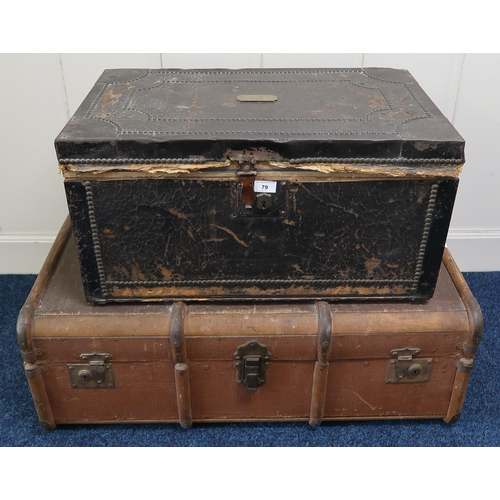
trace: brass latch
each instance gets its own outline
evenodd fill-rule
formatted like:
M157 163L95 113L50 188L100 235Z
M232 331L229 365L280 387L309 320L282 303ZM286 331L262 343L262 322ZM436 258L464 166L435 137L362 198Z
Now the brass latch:
M389 362L386 383L411 383L428 382L430 377L430 373L433 361L432 358L413 358L421 353L421 349L415 348L405 348L403 349L396 349L391 351L389 355L397 357Z
M111 359L111 354L92 353L90 354L84 354L80 355L80 359L87 362L84 364L68 364L71 386L74 388L111 388L115 387L112 365L108 363Z
M234 356L234 366L238 373L238 382L245 385L247 392L251 394L256 392L260 385L264 384L266 380L266 371L270 364L271 355L267 347L255 341L250 341L243 345L239 346Z

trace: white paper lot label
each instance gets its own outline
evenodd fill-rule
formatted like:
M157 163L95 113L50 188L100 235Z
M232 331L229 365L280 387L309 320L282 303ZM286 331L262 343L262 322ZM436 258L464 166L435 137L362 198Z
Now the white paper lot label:
M263 193L263 192L268 193L276 193L277 185L277 181L254 181L254 192Z

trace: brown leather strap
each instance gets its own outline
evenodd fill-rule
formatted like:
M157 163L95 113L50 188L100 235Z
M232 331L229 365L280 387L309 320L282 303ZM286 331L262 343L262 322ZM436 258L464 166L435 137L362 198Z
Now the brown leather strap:
M329 363L323 363L319 361L316 361L314 369L310 413L309 424L313 427L319 426L322 422L324 413L329 367Z
M332 329L331 322L331 306L326 302L322 301L317 303L318 319L318 360L327 363L329 359L330 354Z
M331 308L329 304L323 301L317 303L318 317L318 338L317 347L318 359L315 363L311 396L311 400L309 424L314 427L320 425L323 419L327 388L329 367L329 360L331 348L331 335L332 331L331 322Z
M452 392L447 414L443 420L447 423L451 422L460 415L464 401L466 392L470 377L470 372L461 371L460 369L457 369L456 375L454 380Z
M172 357L175 363L183 362L186 358L186 349L184 339L184 319L186 311L186 305L182 302L174 302L170 314L170 337Z
M175 375L177 402L180 427L189 428L192 426L192 421L191 398L190 391L189 368L186 363L177 363L175 366Z
M182 302L175 302L172 306L170 317L170 337L172 358L175 364L174 368L178 411L180 425L184 428L189 428L192 424L191 395L190 391L189 368L185 362L187 355L186 347L184 339L184 322L187 306Z
M26 363L25 366L25 372L38 416L40 424L43 428L48 430L56 427L51 409L50 404L42 376L42 371L39 365L30 363Z

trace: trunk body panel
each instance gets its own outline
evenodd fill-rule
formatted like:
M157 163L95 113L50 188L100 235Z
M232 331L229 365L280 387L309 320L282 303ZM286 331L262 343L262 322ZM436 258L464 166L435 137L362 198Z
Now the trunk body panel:
M447 251L434 298L421 303L381 302L338 302L329 304L316 302L185 304L121 304L98 306L87 304L78 274L78 263L75 246L67 228L65 239L49 264L52 270L41 290L37 282L20 315L20 323L29 325L20 344L32 346L22 350L24 359L33 358L25 366L38 405L40 419L49 427L66 423L147 422L179 422L187 428L193 422L303 420L317 426L322 420L392 418L442 418L448 420L460 412L470 372L472 346L481 333L480 310L470 312L471 294ZM239 380L235 355L249 342L266 346L269 358L265 381L252 395ZM106 387L74 387L71 370L96 370L87 359L95 353L111 356L102 366L108 365L114 380ZM410 362L428 371L427 381L389 381L391 367L406 348L414 349ZM331 338L327 349L321 346L325 333L331 326Z

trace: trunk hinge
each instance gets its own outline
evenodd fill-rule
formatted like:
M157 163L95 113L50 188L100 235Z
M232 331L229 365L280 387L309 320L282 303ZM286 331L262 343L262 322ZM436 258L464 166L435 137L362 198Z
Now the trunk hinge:
M186 305L182 302L173 302L170 315L170 338L172 358L175 364L174 369L179 420L181 427L189 429L192 425L192 414L190 389L189 368L186 362L187 353L184 338L184 323L186 312Z
M309 424L314 427L319 426L323 419L328 378L329 362L331 347L332 324L331 311L331 305L322 301L317 303L318 319L318 328L317 359L314 369Z

